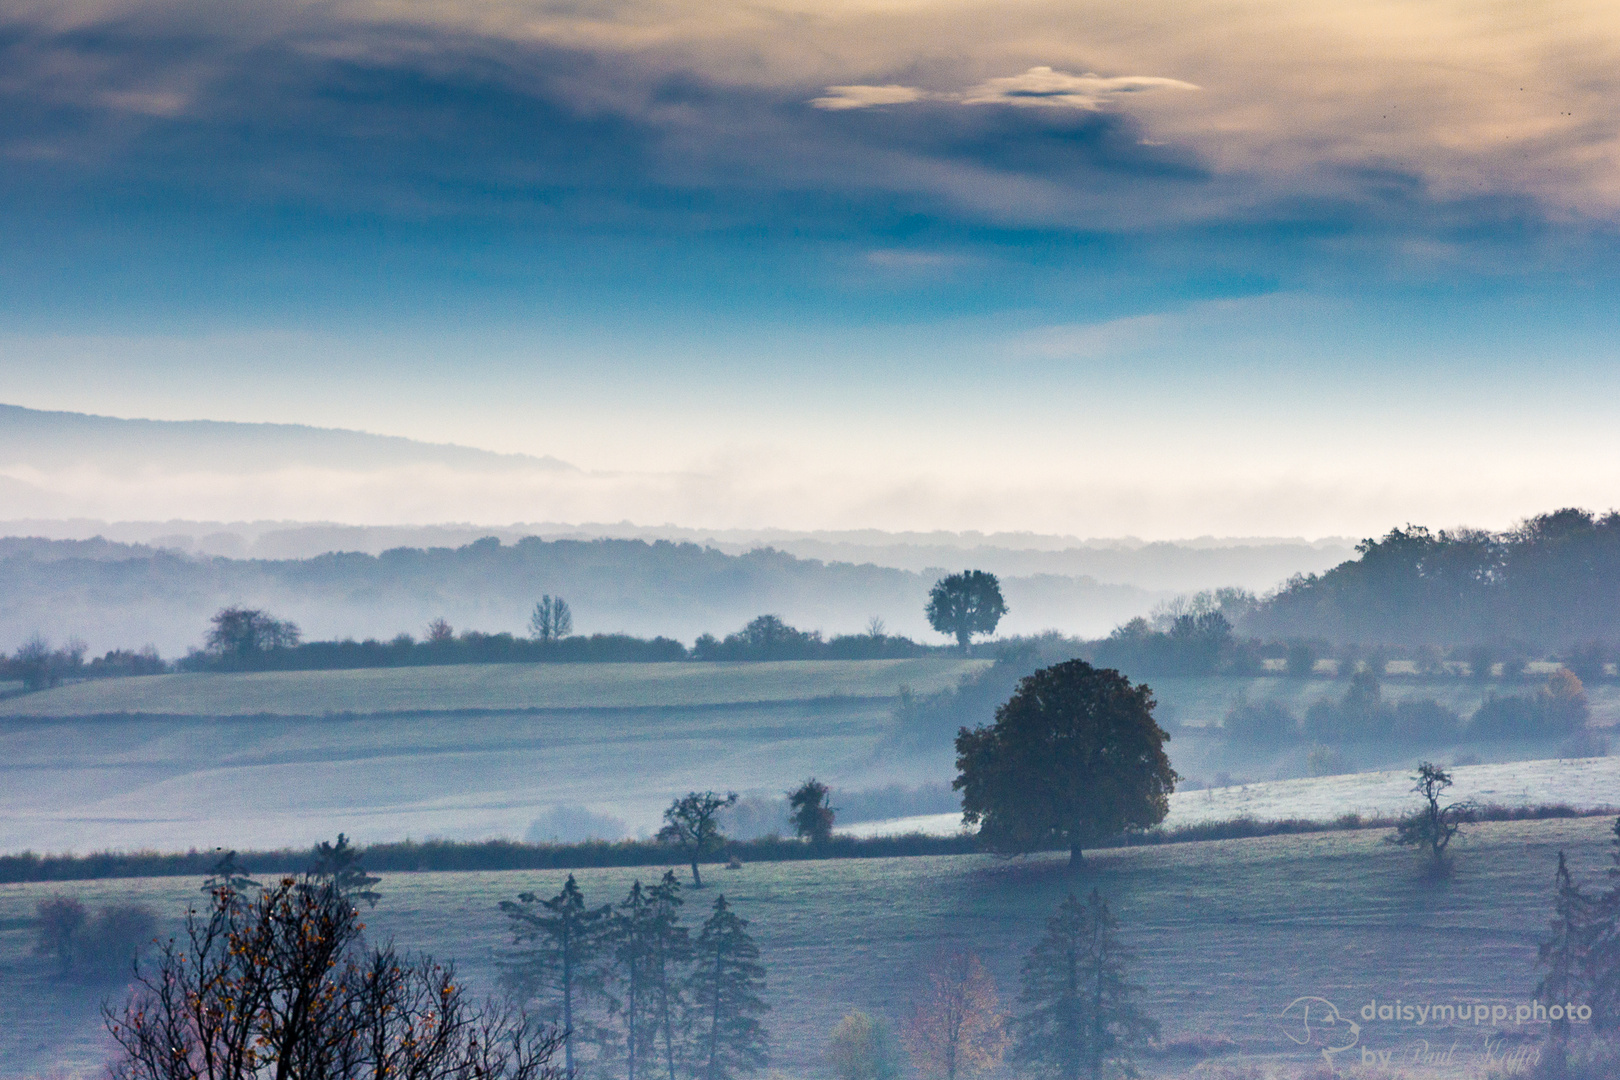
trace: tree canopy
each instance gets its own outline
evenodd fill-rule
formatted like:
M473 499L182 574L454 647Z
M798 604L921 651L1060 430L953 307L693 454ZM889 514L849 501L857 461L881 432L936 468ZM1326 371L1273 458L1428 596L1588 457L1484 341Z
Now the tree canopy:
M1044 668L1023 679L1012 697L997 709L993 725L959 731L956 741L958 776L952 785L962 792L964 824L977 827L981 843L992 850L1018 854L1062 845L1070 850L1072 863L1079 863L1083 846L1133 828L1145 828L1163 821L1177 777L1163 748L1170 736L1153 719L1154 698L1146 684L1133 684L1118 672L1074 660Z
M698 862L719 851L725 840L718 821L719 813L737 804L738 796L733 792L721 796L712 791L690 793L674 800L664 812L665 824L657 834L658 841L675 845L689 857L695 888L703 888Z
M966 651L973 635L993 633L1001 618L1008 610L995 575L984 571L970 570L942 578L931 589L925 612L931 626L938 632L954 636L962 649Z
M1244 631L1279 637L1318 637L1338 641L1380 641L1395 644L1464 644L1521 641L1559 648L1615 637L1620 606L1620 511L1599 516L1581 509L1564 509L1535 517L1506 532L1460 529L1435 531L1411 524L1357 545L1359 556L1319 575L1299 576L1241 621Z

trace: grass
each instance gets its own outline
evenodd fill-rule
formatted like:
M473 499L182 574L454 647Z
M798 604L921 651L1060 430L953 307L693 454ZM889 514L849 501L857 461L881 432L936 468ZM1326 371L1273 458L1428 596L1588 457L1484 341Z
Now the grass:
M670 848L655 841L536 843L494 839L468 842L438 840L380 843L361 849L364 865L376 872L448 872L664 866L671 860ZM183 853L105 851L82 856L23 854L0 856L0 883L64 882L119 878L197 876L210 872L220 853L193 850ZM723 864L735 858L747 863L914 857L973 853L978 850L977 839L967 833L949 836L912 834L863 837L838 834L819 847L775 836L728 843L722 851L701 861L705 864ZM1103 849L1369 829L1393 830L1397 817L1351 813L1327 821L1296 818L1263 821L1248 817L1191 823L1130 833L1096 846ZM1559 804L1512 806L1489 804L1474 809L1471 822L1525 821L1616 816L1615 807L1588 808ZM302 872L310 863L309 849L238 852L238 863L250 873L265 875Z
M823 1054L828 1033L846 1009L859 1008L901 1022L924 965L944 946L978 951L997 980L1004 1004L1015 998L1020 960L1065 891L1099 888L1115 908L1135 957L1130 970L1166 1037L1183 1055L1143 1061L1149 1074L1208 1076L1214 1065L1253 1077L1284 1061L1303 1073L1321 1058L1286 1040L1280 1014L1296 997L1320 995L1349 1013L1373 998L1519 1002L1534 988L1536 943L1545 930L1557 851L1566 850L1577 873L1592 879L1607 862L1608 819L1552 818L1479 824L1459 840L1452 874L1438 879L1423 872L1424 861L1366 829L1095 851L1081 876L1069 876L1060 857L1005 860L979 855L748 864L710 871L711 889L689 895L692 919L721 892L751 924L769 971L774 1065L790 1078L828 1076ZM56 980L45 961L27 955L26 919L38 900L68 891L92 905L143 900L170 914L199 897L196 878L0 886L0 1077L42 1074L53 1065L90 1071L103 1060L96 1004L119 987ZM382 903L367 915L368 935L458 961L470 986L488 989L507 938L495 903L522 891L556 892L563 870L385 874ZM1476 1054L1488 1032L1470 1027L1452 1032L1368 1024L1362 1044L1402 1058L1420 1038L1457 1037L1460 1055ZM662 872L650 867L574 870L591 904L620 899L632 880ZM1220 1055L1193 1070L1200 1048Z
M961 675L990 663L984 659L923 658L910 660L583 664L479 664L433 667L328 671L182 674L88 681L0 701L0 716L56 718L143 715L230 717L259 716L383 715L407 713L601 708L698 707L730 704L847 698L890 699L903 684L924 692L952 686Z

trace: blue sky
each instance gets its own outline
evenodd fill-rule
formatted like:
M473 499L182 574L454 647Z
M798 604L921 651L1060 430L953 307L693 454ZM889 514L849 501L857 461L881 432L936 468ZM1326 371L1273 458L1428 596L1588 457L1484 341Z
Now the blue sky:
M1403 520L1496 525L1569 501L1602 508L1620 502L1615 342L1620 340L1620 29L1608 4L1258 3L1224 5L904 0L734 5L692 2L207 4L0 0L0 371L11 404L132 416L306 422L557 456L612 480L585 504L525 489L514 505L346 500L355 517L598 518L729 526L1037 529L1085 534L1368 533ZM277 513L332 517L332 505L289 501Z

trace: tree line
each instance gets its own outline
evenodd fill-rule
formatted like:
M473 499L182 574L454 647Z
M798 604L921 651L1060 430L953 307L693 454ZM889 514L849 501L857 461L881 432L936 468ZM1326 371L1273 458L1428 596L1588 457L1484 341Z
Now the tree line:
M1489 694L1468 718L1431 698L1384 699L1379 678L1369 670L1356 673L1339 700L1319 699L1298 715L1277 699L1236 702L1223 719L1222 734L1230 741L1251 746L1280 747L1308 743L1327 744L1376 743L1409 746L1442 745L1458 742L1491 742L1569 738L1583 732L1591 712L1583 682L1566 668L1557 670L1526 694Z
M169 666L149 646L137 652L116 650L85 664L86 645L76 640L55 648L37 634L9 658L0 655L0 677L20 681L30 691L54 687L69 679L186 671L327 670L482 663L833 660L898 659L936 654L945 650L886 632L882 618L872 617L865 632L824 638L820 631L804 631L771 614L762 614L723 639L703 633L689 650L682 642L663 636L647 639L619 633L573 634L573 610L564 597L546 594L537 602L529 618L526 638L507 632L456 631L443 616L430 621L421 640L406 632L391 639L304 641L300 626L262 609L231 604L211 617L203 646ZM936 581L926 611L932 626L956 640L965 653L974 635L991 633L1006 610L995 576L979 571L966 571Z
M1323 573L1296 577L1254 609L1243 622L1247 632L1277 637L1318 638L1337 643L1378 641L1406 645L1457 646L1524 643L1538 651L1620 640L1620 512L1595 513L1571 508L1535 516L1509 530L1398 528L1357 545L1358 557Z

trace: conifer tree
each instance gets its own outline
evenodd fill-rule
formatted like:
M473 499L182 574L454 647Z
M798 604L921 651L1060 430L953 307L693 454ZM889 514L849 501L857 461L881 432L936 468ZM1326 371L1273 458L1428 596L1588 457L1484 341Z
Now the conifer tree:
M627 1080L637 1080L638 1070L649 1059L656 1061L656 1038L658 1014L651 984L658 951L658 910L654 899L637 879L626 898L617 907L611 917L611 956L618 982L623 990L623 1000L618 1003L624 1021Z
M1592 901L1588 913L1589 924L1583 968L1592 1014L1592 1024L1599 1032L1608 1032L1620 1027L1620 818L1616 819L1613 831L1613 863L1608 871L1610 887Z
M1034 946L1024 962L1020 998L1022 1009L1013 1022L1016 1039L1013 1060L1037 1075L1058 1080L1098 1079L1111 1064L1128 1076L1130 1050L1157 1032L1157 1026L1134 1002L1138 990L1125 979L1125 961L1131 956L1118 938L1118 923L1096 889L1083 904L1071 893L1048 921L1045 936Z
M309 878L315 882L330 881L342 895L353 901L362 901L374 909L381 896L371 888L381 880L367 873L361 864L359 852L351 846L345 834L339 833L335 844L323 841L316 846L313 852L313 862L308 873Z
M1555 876L1555 899L1551 938L1540 945L1537 957L1547 972L1536 987L1535 998L1550 1007L1577 1001L1581 996L1581 974L1589 901L1570 874L1564 852L1560 851ZM1569 1017L1561 1015L1559 1019L1551 1021L1550 1051L1556 1056L1548 1065L1556 1071L1566 1051L1570 1028Z
M647 890L648 901L653 911L655 932L651 939L652 951L647 963L647 980L650 1009L654 1026L653 1036L669 1080L677 1080L676 1067L680 1036L678 1030L685 1002L682 983L678 976L682 967L692 958L692 944L686 928L680 923L681 885L673 871L666 871L660 883Z
M688 981L688 1033L693 1072L697 1080L725 1080L757 1070L768 1061L766 1032L758 1017L770 1008L761 997L765 982L765 970L758 962L759 950L746 929L748 921L734 914L722 895L716 899L711 916L704 922L695 945L694 968Z
M517 901L503 900L499 907L509 917L516 945L528 947L504 964L503 981L525 998L538 1001L544 1019L561 1026L564 1033L565 1068L571 1078L576 1074L576 1042L608 1043L610 1035L590 1014L607 1006L605 975L601 961L612 906L588 909L574 876L570 874L560 894L546 901L531 892L520 894Z

